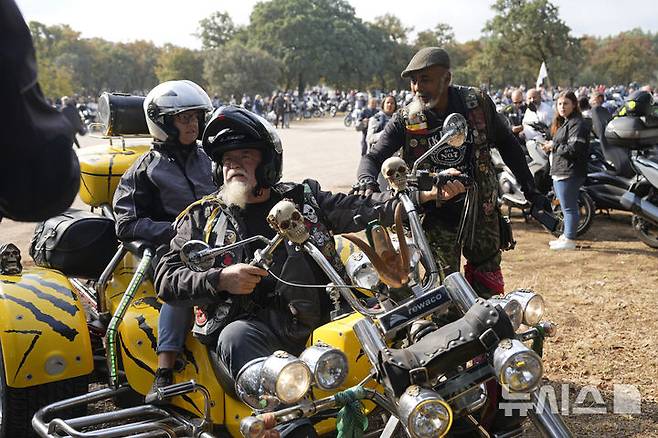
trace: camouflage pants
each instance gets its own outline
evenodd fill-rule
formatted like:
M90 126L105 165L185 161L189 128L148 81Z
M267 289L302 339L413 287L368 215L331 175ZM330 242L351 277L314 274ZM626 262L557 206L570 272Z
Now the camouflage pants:
M444 276L460 270L462 253L472 270L486 273L499 272L501 260L500 239L500 212L497 202L498 183L491 159L488 147L480 147L476 152L474 171L474 178L477 184L477 216L475 220L473 239L467 237L463 246L458 241L459 226L448 226L444 223L425 220L423 225L431 248ZM477 293L484 298L490 297L493 292L486 286L477 282L471 282Z

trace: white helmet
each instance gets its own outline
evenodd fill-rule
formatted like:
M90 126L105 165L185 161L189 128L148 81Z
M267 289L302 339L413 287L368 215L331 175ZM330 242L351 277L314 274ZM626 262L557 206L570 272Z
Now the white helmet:
M166 81L158 85L149 92L144 101L143 106L149 131L154 138L163 141L178 139L178 130L164 116L171 116L186 111L195 109L209 112L213 109L211 101L206 92L197 84L189 80ZM203 124L198 131L203 133Z

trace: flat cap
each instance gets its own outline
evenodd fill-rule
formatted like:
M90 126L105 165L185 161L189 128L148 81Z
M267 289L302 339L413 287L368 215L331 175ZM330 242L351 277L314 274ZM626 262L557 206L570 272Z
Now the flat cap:
M450 69L450 60L448 52L445 49L437 47L426 47L419 50L413 57L406 68L401 74L401 78L407 78L414 72L424 69L431 66L437 65Z

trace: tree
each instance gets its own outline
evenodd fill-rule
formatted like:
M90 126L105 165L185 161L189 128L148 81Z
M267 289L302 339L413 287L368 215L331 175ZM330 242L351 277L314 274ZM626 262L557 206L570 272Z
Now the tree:
M245 93L252 95L257 94L268 95L275 89L279 80L282 66L280 62L264 51L257 48L250 48L237 41L231 41L222 48L207 51L204 63L204 77L213 93L226 97L232 95L239 96Z
M206 49L215 49L223 46L229 41L230 41L239 29L234 24L232 19L228 13L219 11L212 14L207 18L202 19L199 23L199 27L197 32L195 35L201 39L203 48Z
M405 27L399 18L391 14L387 14L375 18L374 23L375 26L383 30L387 35L390 40L396 43L405 44L407 43L407 36L413 29L413 27Z
M496 66L496 71L490 72L500 80L506 80L511 76L521 77L527 83L533 83L542 62L546 62L551 80L558 83L569 83L573 81L580 66L577 61L580 57L578 41L570 35L570 29L559 17L559 9L548 0L497 0L492 7L496 14L493 19L487 22L483 30L486 37L485 47L488 64ZM511 65L517 74L510 72Z
M203 67L204 61L201 53L190 49L175 46L167 43L162 50L161 55L155 68L155 73L159 82L171 80L186 79L201 85L205 82L203 78Z
M362 82L368 81L373 75L366 60L374 54L368 53L370 41L367 27L355 14L354 9L344 0L273 0L268 2L257 3L252 12L248 31L249 45L266 51L283 63L283 80L286 87L297 87L301 93L307 84L324 81L332 84Z
M433 30L426 30L418 33L414 45L417 50L424 47L441 47L449 49L453 47L456 44L452 27L448 24L444 23L438 23Z
M590 61L590 65L594 76L600 78L603 82L611 84L625 84L633 81L643 83L656 82L656 73L658 69L658 61L652 35L643 33L639 28L628 32L623 32L615 36L604 39L599 47L593 51Z

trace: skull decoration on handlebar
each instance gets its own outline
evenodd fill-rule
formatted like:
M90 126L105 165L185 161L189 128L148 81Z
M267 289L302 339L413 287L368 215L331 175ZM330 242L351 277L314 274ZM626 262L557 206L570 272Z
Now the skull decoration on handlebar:
M292 242L298 244L303 244L309 237L309 233L304 223L304 218L298 210L293 202L289 200L282 200L277 203L270 211L267 217L267 220L271 227Z

